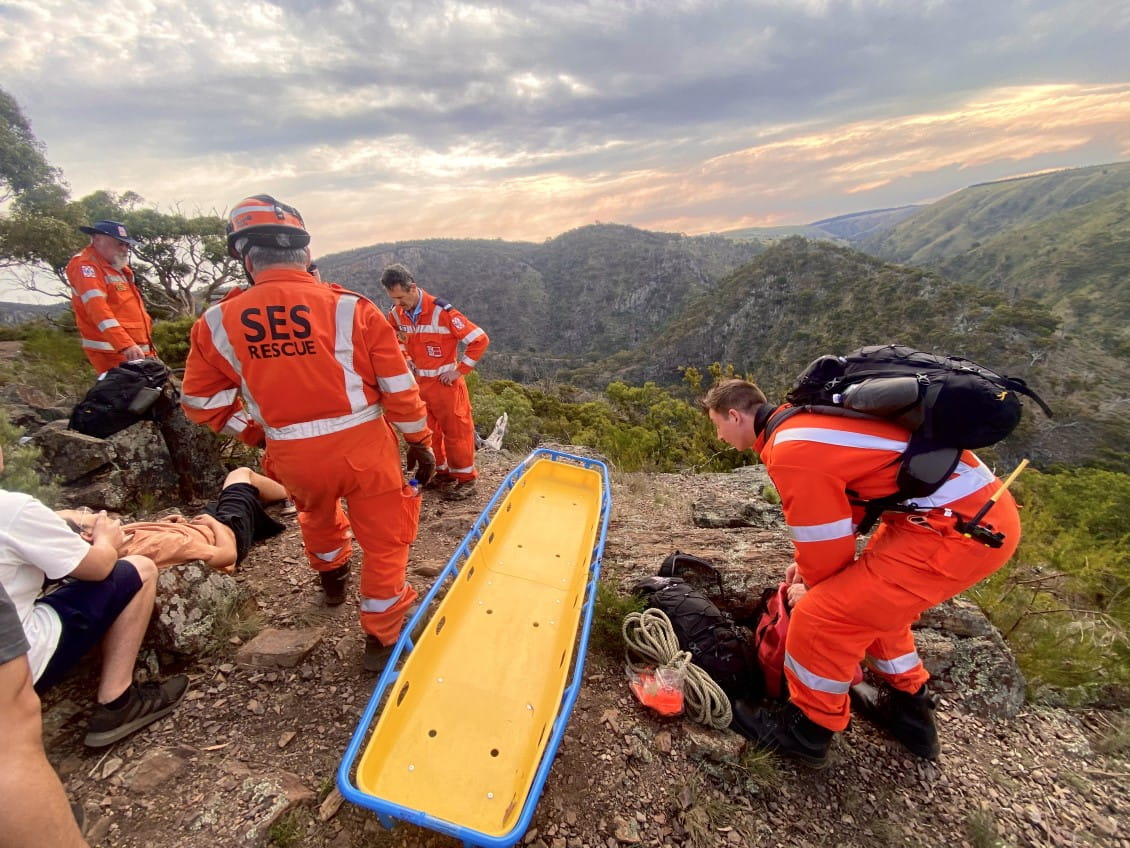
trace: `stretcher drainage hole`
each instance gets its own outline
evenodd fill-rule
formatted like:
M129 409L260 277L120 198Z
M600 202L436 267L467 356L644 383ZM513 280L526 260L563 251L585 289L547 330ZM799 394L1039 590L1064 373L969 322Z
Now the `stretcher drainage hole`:
M493 610L491 609L487 609L486 612L489 615L493 613Z
M405 684L398 694L396 704L398 706L401 704L405 697L409 688L409 683L405 683Z
M436 636L440 633L444 627L446 622L446 617L444 616L438 621L436 625L435 630Z
M536 621L532 623L532 626L536 628L540 626L539 622L536 622Z
M436 729L432 729L428 731L428 736L432 738L436 737L437 733Z
M468 569L467 578L465 578L469 581L473 575L475 570L474 566L472 566Z
M494 532L492 531L488 536L487 540L488 544L492 543L494 538Z
M491 749L490 754L491 758L492 757L498 758L499 754L500 753L498 749Z

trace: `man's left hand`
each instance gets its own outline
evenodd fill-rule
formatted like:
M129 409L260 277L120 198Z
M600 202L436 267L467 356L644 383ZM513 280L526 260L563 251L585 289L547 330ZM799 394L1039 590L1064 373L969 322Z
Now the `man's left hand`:
M428 446L421 444L409 444L406 456L406 464L407 472L415 478L421 487L426 486L435 474L435 468L436 464L434 455Z
M438 377L439 381L445 385L451 385L458 380L461 375L458 370L444 371Z

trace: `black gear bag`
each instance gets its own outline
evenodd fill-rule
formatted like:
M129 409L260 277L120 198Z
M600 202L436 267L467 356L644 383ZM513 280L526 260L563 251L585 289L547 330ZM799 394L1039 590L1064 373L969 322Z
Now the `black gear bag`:
M1053 411L1022 379L1004 376L969 360L954 356L941 356L897 345L863 347L844 356L823 356L813 361L797 379L787 398L792 407L771 417L766 427L767 439L782 422L801 411L894 421L910 431L908 446L901 456L896 493L864 503L866 514L858 529L861 534L869 531L884 510L898 509L900 502L931 495L948 479L958 464L962 450L991 446L1008 436L1019 423L1022 409L1019 394L1032 398L1049 418Z
M105 372L74 408L69 421L69 429L98 438L106 438L142 420L157 420L155 403L162 393L169 378L169 370L159 359L148 358L126 362Z
M708 562L700 558L677 552L665 560L658 576L639 579L632 587L635 594L642 596L650 607L662 610L670 621L681 649L691 652L693 662L709 675L731 699L759 697L763 688L762 678L757 670L751 637L701 591L679 577L661 575L672 574L679 567L691 567L697 571L713 573L721 586L721 577Z

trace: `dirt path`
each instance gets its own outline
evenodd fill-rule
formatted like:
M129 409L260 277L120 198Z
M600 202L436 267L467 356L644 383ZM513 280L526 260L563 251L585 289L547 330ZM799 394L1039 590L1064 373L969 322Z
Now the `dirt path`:
M734 733L703 730L687 721L656 718L638 706L627 689L619 655L590 650L583 689L524 844L542 848L613 848L617 845L927 846L1130 846L1130 762L1095 750L1118 717L1032 709L1010 722L989 723L963 712L959 700L945 700L938 713L944 753L937 765L915 760L860 721L837 740L833 765L821 773L753 758ZM459 842L407 824L385 832L373 814L346 803L330 816L332 777L375 681L359 670L361 647L354 600L335 613L325 610L302 556L294 522L284 535L255 549L238 576L265 622L276 627L323 626L327 634L303 665L276 671L242 668L223 655L192 664L193 692L173 716L104 752L89 752L80 745L91 672L59 688L47 699L50 755L72 795L88 809L90 843L105 846L214 846L268 844L358 848L365 846L456 846ZM727 568L762 570L768 585L790 557L787 539L764 531L698 529L691 524L690 503L703 492L751 485L742 475L613 475L614 509L602 577L619 590L638 575L654 573L663 556L677 548L709 556ZM450 555L503 476L521 457L483 454L483 481L474 499L453 505L426 496L420 536L412 555L412 581L422 591ZM287 797L298 803L269 829L261 824Z

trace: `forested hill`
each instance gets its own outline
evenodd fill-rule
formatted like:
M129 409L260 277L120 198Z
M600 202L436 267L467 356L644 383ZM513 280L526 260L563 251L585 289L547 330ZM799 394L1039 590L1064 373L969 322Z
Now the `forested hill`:
M737 242L717 236L689 237L677 234L651 232L620 225L593 225L571 231L540 244L482 240L430 240L378 245L318 259L323 276L388 304L378 279L383 268L396 261L408 265L423 288L450 301L487 329L492 339L492 373L519 378L542 376L547 369L579 364L637 346L653 337L673 314L679 314L696 295L713 290L720 279L765 249L758 242Z
M963 355L1011 375L1027 379L1056 410L1056 418L1048 422L1031 403L1023 424L1001 455L1011 459L1027 454L1044 463L1078 463L1109 460L1117 467L1124 466L1130 430L1119 400L1130 395L1127 361L1104 351L1091 340L1060 334L1055 316L1041 303L946 280L936 272L890 264L847 248L796 238L779 243L723 280L710 295L693 302L650 343L580 369L570 375L576 382L597 384L610 380L676 382L682 366L732 362L739 373L751 373L773 396L780 397L804 365L820 354L844 352L865 344L896 342L942 353Z
M950 259L1018 227L1025 227L1130 190L1130 161L1068 170L970 186L926 207L887 230L860 243L860 249L889 260L918 265L937 263Z
M948 278L1001 291L1012 297L1031 295L1052 308L1067 332L1093 338L1109 350L1130 356L1130 163L1119 163L973 186L926 208L879 236L861 243L861 248L886 259L936 268Z

